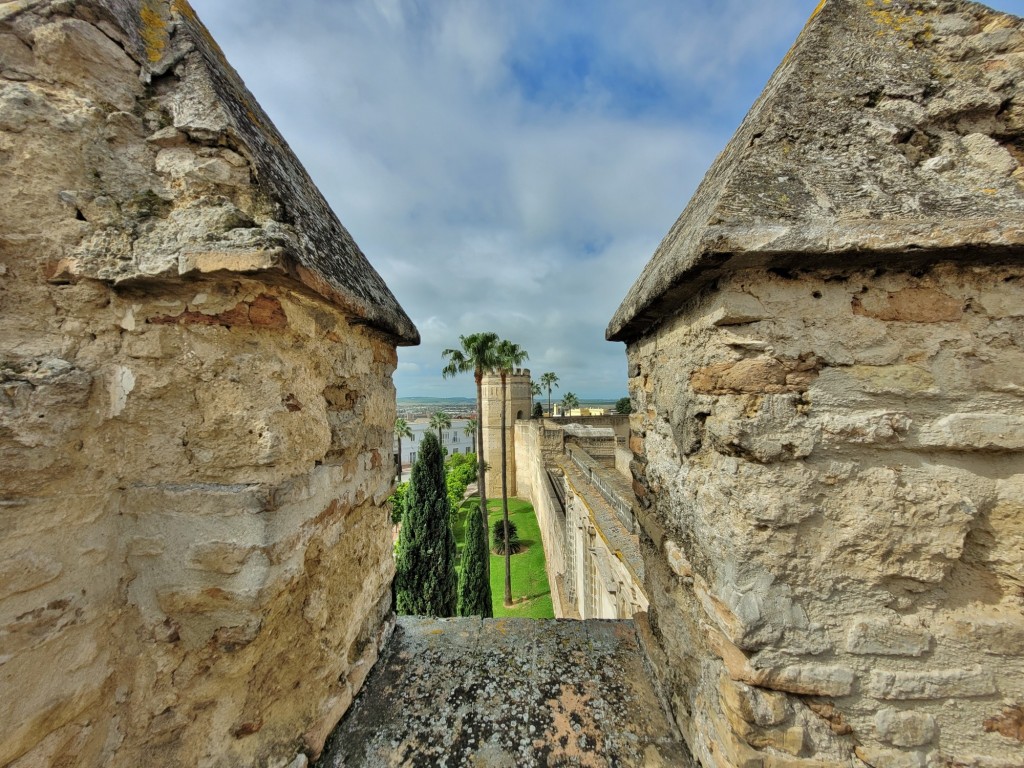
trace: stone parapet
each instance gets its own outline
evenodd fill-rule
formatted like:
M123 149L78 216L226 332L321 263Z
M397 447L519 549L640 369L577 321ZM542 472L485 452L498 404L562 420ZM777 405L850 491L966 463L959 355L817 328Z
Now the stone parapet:
M657 653L652 654L693 755L705 766L1008 766L1021 764L1020 706L1024 698L1024 400L1024 339L1023 112L1015 103L1023 81L1024 20L964 2L826 0L818 9L610 322L607 338L627 342L631 402L631 468Z
M353 698L387 633L393 568L386 500L391 489L390 452L395 412L395 344L415 342L415 330L185 2L94 0L70 3L41 0L0 6L0 277L0 564L0 674L5 725L0 732L0 765L21 768L44 766L284 766L302 752L314 756Z
M646 542L643 550L654 631L664 648L678 712L698 713L680 720L695 755L712 765L712 742L728 744L733 765L777 749L798 758L838 765L910 763L1013 764L1021 743L999 731L1003 709L1024 698L1024 622L1022 618L1024 477L1014 426L1022 415L1019 349L1010 340L1024 333L1019 291L1024 272L1018 265L982 269L945 263L913 275L890 272L806 272L789 277L751 269L720 281L720 294L709 295L651 336L630 346L634 476ZM955 316L865 311L864 307L888 307L907 298L942 294L959 308ZM757 321L720 324L721 297L745 293L764 307ZM770 723L755 713L766 695L779 710ZM703 673L686 664L700 658Z

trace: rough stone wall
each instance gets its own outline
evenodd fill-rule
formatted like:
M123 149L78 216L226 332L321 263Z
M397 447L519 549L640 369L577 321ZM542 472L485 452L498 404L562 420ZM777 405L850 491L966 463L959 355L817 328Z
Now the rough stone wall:
M1022 268L946 263L913 272L741 270L690 300L676 317L628 345L635 481L647 543L644 550L658 673L671 693L676 717L695 755L706 766L1021 766L1024 681L1024 305Z
M575 436L568 439L568 443L578 446L585 453L601 465L607 468L614 468L615 458L615 442L613 437L605 436Z
M615 469L626 478L631 478L631 473L630 466L633 459L632 451L628 447L628 442L617 440L615 448Z
M387 515L381 508L390 484L386 458L394 407L394 347L372 332L354 327L320 304L252 280L206 280L184 285L117 290L93 281L46 286L29 249L2 247L5 313L17 305L20 328L3 327L3 367L4 399L0 413L0 454L4 468L0 630L5 651L1 674L10 724L0 742L0 764L47 766L72 751L84 765L137 765L158 749L162 765L239 765L316 749L348 705L377 650L389 606L392 570ZM28 330L47 327L57 306L60 320L50 333Z
M628 439L630 432L630 422L628 416L619 414L607 414L602 416L588 416L584 417L578 416L574 417L570 416L547 417L548 422L552 425L564 426L572 424L580 424L589 427L607 427L613 429L617 437Z
M394 402L395 336L407 326L402 311L384 301L367 317L360 308L388 292L379 279L351 269L351 302L329 270L316 272L324 243L347 247L336 219L322 217L320 234L303 231L293 206L324 203L255 103L246 108L259 129L241 126L219 88L238 79L228 66L212 72L198 47L215 50L185 4L21 2L0 7L0 489L0 673L5 725L0 731L0 765L222 766L286 764L299 750L316 753L376 656L389 611L392 564L386 502Z

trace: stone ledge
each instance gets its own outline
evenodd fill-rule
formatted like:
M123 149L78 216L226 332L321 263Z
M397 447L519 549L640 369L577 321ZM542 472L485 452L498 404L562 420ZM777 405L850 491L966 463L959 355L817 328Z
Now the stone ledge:
M401 617L391 642L346 717L330 739L318 766L391 766L411 760L417 764L492 765L606 764L624 766L693 766L691 758L669 718L656 691L633 622L506 619L439 619Z

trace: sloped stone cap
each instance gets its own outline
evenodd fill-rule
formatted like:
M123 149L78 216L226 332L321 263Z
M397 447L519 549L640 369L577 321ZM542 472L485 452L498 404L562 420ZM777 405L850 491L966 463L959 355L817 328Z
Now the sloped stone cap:
M67 273L117 282L218 271L287 275L344 310L353 320L384 331L402 346L419 343L418 331L330 207L292 151L185 0L39 0L4 4L0 19L25 38L43 39L45 51L36 51L38 83L66 84L94 110L107 111L107 140L127 145L118 173L97 174L95 189L63 192L69 204L78 205L83 195L116 200L119 211L145 209L145 215L97 227L68 258ZM146 164L143 147L156 154L155 166ZM97 75L97 60L107 68Z
M627 341L642 335L714 276L730 269L769 264L811 268L863 261L892 267L918 260L926 254L955 258L994 256L1019 260L1024 242L1024 100L1019 99L1024 77L1024 20L963 0L826 0L819 7L613 317L605 334L609 340Z

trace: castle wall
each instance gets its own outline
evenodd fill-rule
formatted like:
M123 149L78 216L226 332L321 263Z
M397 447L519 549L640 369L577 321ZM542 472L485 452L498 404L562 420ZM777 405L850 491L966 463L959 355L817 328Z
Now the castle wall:
M615 469L626 478L631 477L631 471L630 467L633 459L633 454L628 445L628 441L619 441L617 440L614 453Z
M565 541L566 519L547 473L550 459L560 454L562 450L562 435L560 430L544 429L545 419L518 421L515 427L515 439L517 455L517 488L521 496L529 499L534 508L541 534L545 557L545 567L551 592L554 613L556 618L578 618L578 614L566 597L563 576L565 572Z
M630 433L630 423L629 416L620 414L606 414L601 416L568 416L546 417L551 424L562 426L576 423L594 427L607 427L613 429L617 437L627 441Z
M1024 370L1022 269L946 264L909 273L878 271L784 272L738 271L683 306L677 315L628 345L635 482L646 539L644 554L658 669L687 742L705 766L1010 766L1020 764L1024 668Z
M317 239L343 250L340 224L317 213L318 231L292 229L286 206L322 202L282 143L241 146L247 129L273 138L273 127L227 126L232 108L214 92L234 76L226 64L212 74L179 25L197 24L184 3L174 24L168 3L145 3L141 38L137 5L113 2L15 4L0 11L0 165L0 588L0 688L5 721L0 733L0 766L285 766L300 750L314 755L353 697L387 633L393 568L387 510L394 403L395 336L383 334L327 280L293 259L319 259ZM156 73L145 70L165 54L176 58ZM353 275L369 296L377 283L365 275ZM253 102L246 119L263 119Z

